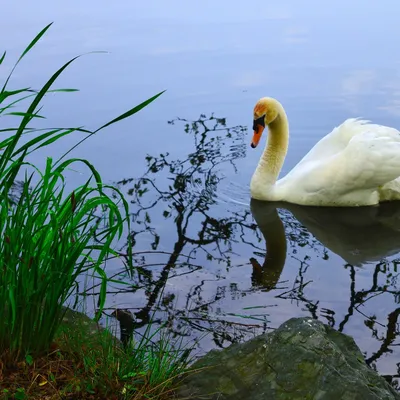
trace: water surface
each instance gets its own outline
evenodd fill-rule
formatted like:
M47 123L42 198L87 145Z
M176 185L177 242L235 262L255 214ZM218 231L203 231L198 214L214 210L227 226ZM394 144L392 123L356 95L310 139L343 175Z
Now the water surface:
M397 267L399 247L399 204L360 210L326 210L277 204L250 203L249 180L263 148L249 149L253 105L262 95L279 98L288 113L291 129L290 147L282 173L287 173L320 138L346 118L360 116L381 124L400 126L400 56L395 39L400 33L397 15L400 5L387 1L375 4L357 0L350 3L343 0L323 4L315 0L270 2L205 1L198 5L158 1L148 3L124 0L114 4L92 0L77 4L42 1L39 6L26 0L2 4L3 20L0 31L9 58L0 71L1 78L28 41L47 23L56 21L46 37L17 70L11 86L40 86L58 66L77 54L104 49L111 53L88 55L77 61L61 78L57 87L79 87L81 93L49 97L44 110L51 126L84 125L93 128L163 89L168 89L152 106L85 143L73 154L93 161L106 181L117 183L131 201L133 231L128 235L135 240L136 251L154 250L159 253L137 255L138 274L132 281L132 287L111 287L107 307L129 308L136 313L139 326L144 327L155 308L157 317L169 321L172 332L190 339L200 338L199 353L222 347L278 326L289 317L304 315L315 317L354 337L370 365L389 376L399 373L399 288ZM50 150L55 157L77 140L73 136ZM114 260L106 267L110 276L122 271L122 263ZM70 183L80 183L85 176L71 171ZM34 161L41 165L48 151L36 155Z

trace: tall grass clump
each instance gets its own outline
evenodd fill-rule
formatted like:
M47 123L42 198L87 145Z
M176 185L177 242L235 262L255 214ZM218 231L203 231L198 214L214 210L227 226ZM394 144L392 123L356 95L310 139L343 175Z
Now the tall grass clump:
M95 167L84 159L68 158L69 151L57 160L48 157L44 170L40 171L28 161L28 156L37 150L50 145L68 135L75 134L84 135L77 145L101 130L136 113L157 98L162 92L138 105L94 131L90 131L80 127L45 129L36 129L32 126L35 121L44 118L41 114L41 102L46 94L56 91L67 92L73 89L51 89L60 75L77 57L69 61L56 71L39 91L29 88L9 89L10 79L16 66L36 44L49 28L50 23L34 39L23 52L2 86L0 93L0 147L0 346L0 355L7 353L12 359L21 360L29 354L35 357L48 351L63 318L63 305L75 290L78 276L89 272L102 279L101 292L99 299L100 311L105 302L107 279L103 267L105 261L113 254L112 243L120 238L129 219L127 202L116 188L105 185ZM89 177L84 184L67 193L65 185L65 172L75 164L81 164L87 168ZM16 127L4 127L4 122L11 114L12 120L19 119ZM7 55L5 51L0 57L0 69ZM18 193L14 193L17 180L21 181ZM25 109L19 109L23 104L29 104Z

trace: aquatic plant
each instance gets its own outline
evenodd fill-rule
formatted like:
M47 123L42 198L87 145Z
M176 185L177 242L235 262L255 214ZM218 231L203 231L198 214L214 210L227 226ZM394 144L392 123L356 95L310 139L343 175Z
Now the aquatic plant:
M0 141L0 318L0 375L2 395L23 398L28 393L18 384L28 382L29 391L35 391L35 387L48 385L58 391L59 375L73 377L78 386L65 388L64 393L80 393L80 399L99 390L94 387L103 381L103 391L125 389L117 397L140 390L133 386L134 378L143 373L146 377L151 367L153 380L145 378L140 386L159 395L168 386L172 377L186 365L182 358L178 363L163 340L159 352L167 353L168 362L162 359L146 339L131 347L129 353L107 334L98 333L96 350L87 346L87 338L74 331L65 336L65 327L62 323L65 312L64 305L76 289L78 277L88 273L101 280L96 321L100 317L105 301L108 279L104 270L104 263L110 257L120 256L112 246L130 226L127 202L117 187L105 184L95 167L88 160L69 157L71 151L96 133L138 112L159 97L162 91L94 130L78 127L39 129L33 126L36 120L45 118L41 115L41 101L47 94L55 92L74 92L76 89L53 89L54 83L66 68L80 56L70 59L50 77L40 90L29 88L9 89L11 78L16 67L50 28L51 23L39 32L22 53L0 89L0 134L5 136ZM41 171L29 161L29 156L34 152L77 132L84 137L57 160L47 156L45 168ZM89 174L86 182L70 191L66 189L66 170L77 164L86 167ZM4 376L10 369L17 372L10 379L16 385L6 388ZM132 269L131 249L128 245L126 261ZM7 117L12 121L18 120L17 126L4 126ZM0 57L0 69L7 55L5 51ZM113 385L105 385L108 381L106 377L113 381Z
M104 184L96 168L84 159L66 158L66 153L56 161L48 156L45 171L40 171L26 160L31 153L77 131L85 134L83 141L101 130L137 112L158 97L160 93L93 131L81 128L35 129L28 124L40 117L40 102L47 93L55 91L50 89L58 77L77 57L69 61L53 74L38 92L29 88L8 90L9 80L16 66L52 25L48 24L34 39L23 52L5 82L0 93L0 115L19 117L19 127L0 129L2 134L12 134L0 142L1 153L0 158L0 216L1 220L0 263L2 270L0 277L0 317L3 323L0 327L0 351L8 349L22 356L27 352L41 352L49 347L62 318L62 306L73 291L78 276L90 269L103 280L99 302L101 308L104 303L107 279L101 265L113 251L110 244L123 233L124 224L129 224L127 203L117 189ZM89 176L85 184L76 188L71 193L65 193L65 170L78 162L88 168ZM10 195L17 179L22 174L20 192L15 200ZM13 111L22 101L32 99L25 111ZM105 190L110 188L117 196L116 202ZM0 59L1 64L7 55L5 51ZM105 217L107 222L103 228L101 222ZM20 145L21 139L30 139L25 143ZM102 209L102 219L96 212ZM65 92L74 89L58 89ZM96 243L92 240L96 232Z

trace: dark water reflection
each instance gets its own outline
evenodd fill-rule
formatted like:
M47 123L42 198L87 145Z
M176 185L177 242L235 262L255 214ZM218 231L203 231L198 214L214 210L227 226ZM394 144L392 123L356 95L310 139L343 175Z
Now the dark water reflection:
M247 151L246 128L242 126L229 127L225 118L202 115L196 120L176 119L170 122L190 136L193 150L178 160L166 153L146 156L147 170L141 178L125 178L118 183L131 201L133 229L129 236L135 246L137 270L130 287L111 289L111 307L129 308L136 316L135 329L145 328L153 315L158 323L167 320L169 329L177 336L199 340L200 353L216 347L222 348L274 328L290 317L308 315L320 319L342 332L352 335L363 351L368 364L387 376L399 375L398 348L400 301L398 261L395 257L400 249L400 202L358 209L305 207L283 203L249 202L248 188L224 179L228 164L235 173L237 161L245 156Z

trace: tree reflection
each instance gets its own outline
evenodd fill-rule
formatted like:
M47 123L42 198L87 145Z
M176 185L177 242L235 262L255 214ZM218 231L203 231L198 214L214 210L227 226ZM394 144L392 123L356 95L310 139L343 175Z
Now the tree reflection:
M191 121L180 118L169 121L170 126L179 123L184 125L184 131L193 137L194 148L185 159L171 160L169 153L146 157L147 171L140 179L126 179L119 182L121 186L131 186L126 192L130 195L133 211L132 216L136 229L129 235L132 244L137 246L141 236L151 237L151 249L156 252L165 241L171 246L170 255L159 272L155 273L147 267L151 265L151 254L142 256L136 259L138 276L137 285L146 288L146 304L135 315L137 319L136 328L148 323L155 306L167 312L171 327L177 334L182 335L183 327L190 327L197 331L211 331L217 345L222 346L224 341L231 343L243 338L242 331L248 332L249 324L227 322L220 316L214 318L209 315L213 305L227 295L224 287L217 288L215 293L204 299L203 282L194 285L187 294L185 305L179 309L174 302L175 297L165 295L160 305L157 303L163 293L167 280L187 274L192 274L206 265L225 269L232 266L231 256L233 252L232 247L235 242L245 237L245 231L249 230L257 234L261 241L248 209L221 213L218 209L217 194L218 185L223 178L222 168L230 167L236 170L235 160L245 156L245 144L243 140L247 129L242 126L227 127L225 118L201 115L197 120ZM161 233L160 225L168 225L168 229ZM194 264L192 260L201 260L202 265ZM217 281L218 277L212 277Z

